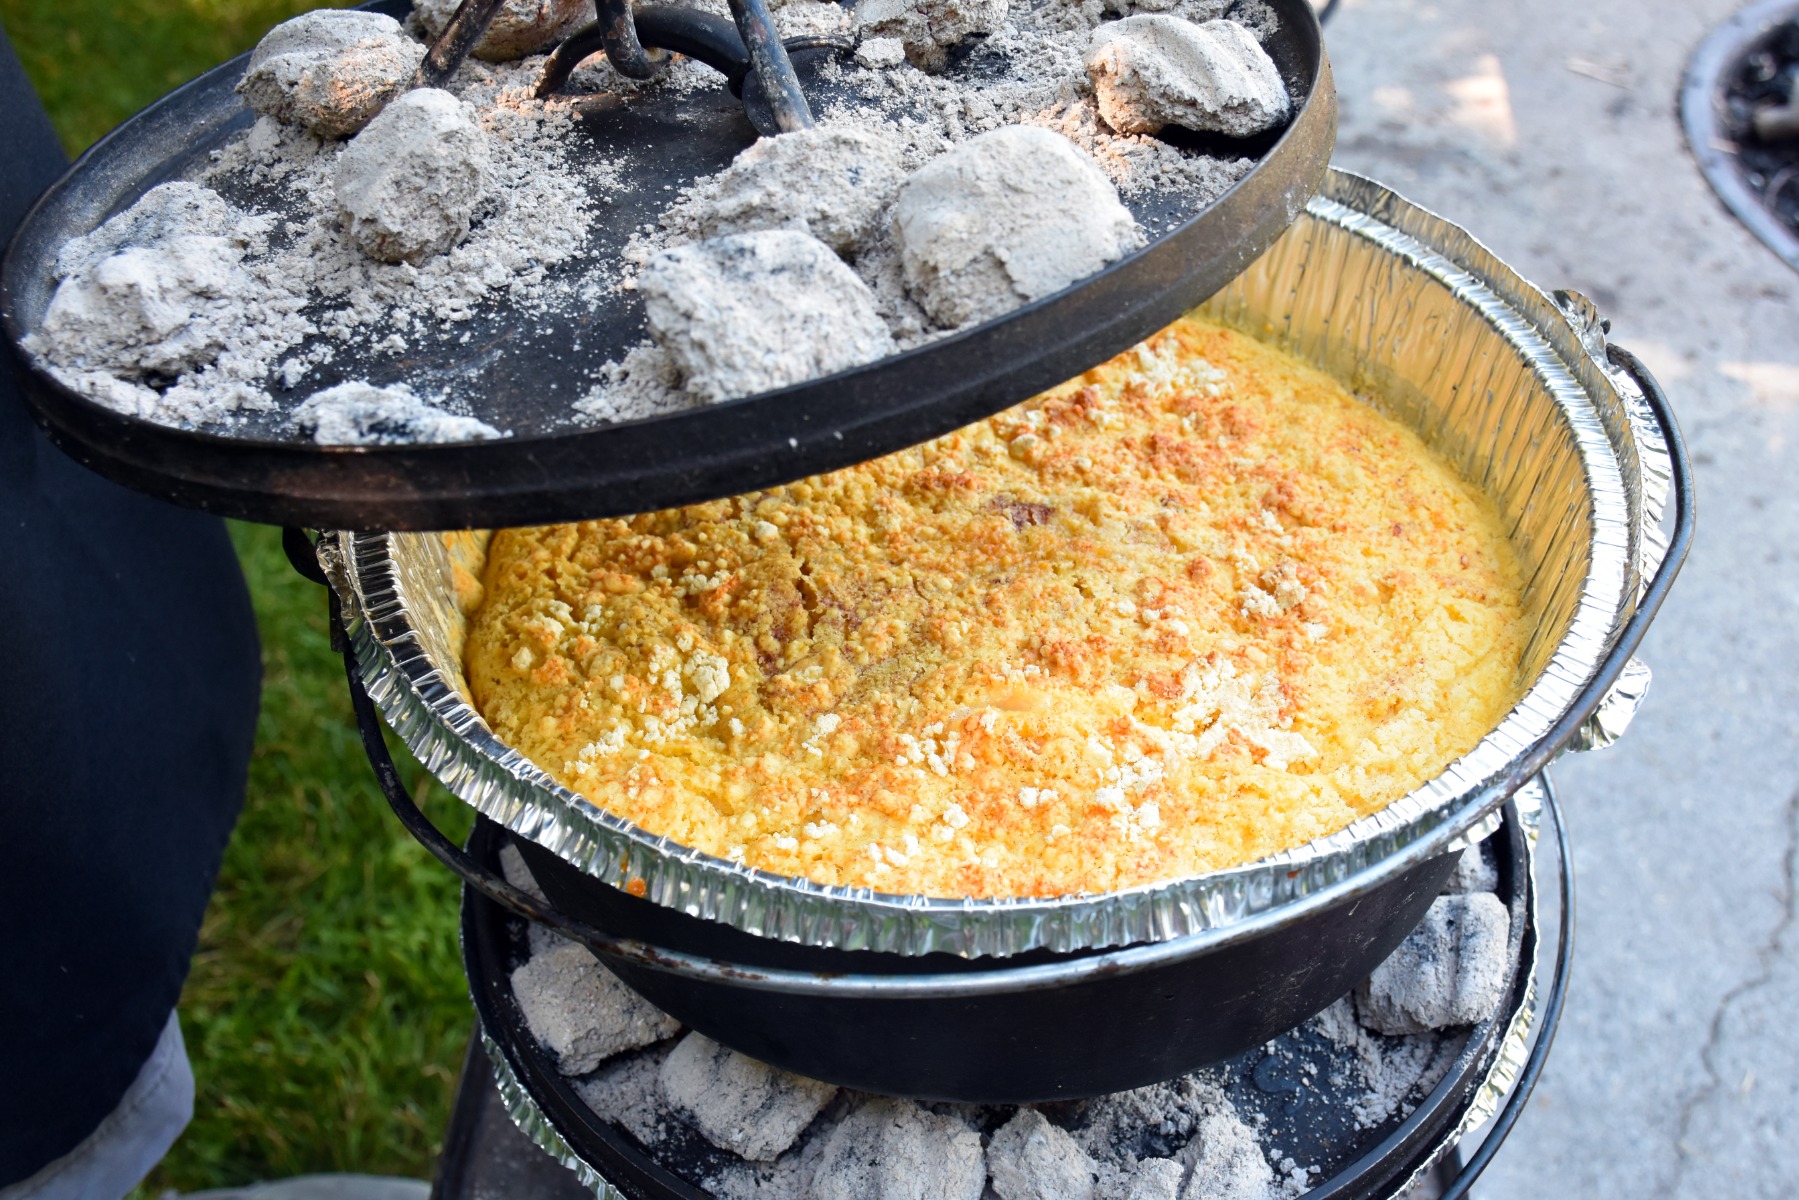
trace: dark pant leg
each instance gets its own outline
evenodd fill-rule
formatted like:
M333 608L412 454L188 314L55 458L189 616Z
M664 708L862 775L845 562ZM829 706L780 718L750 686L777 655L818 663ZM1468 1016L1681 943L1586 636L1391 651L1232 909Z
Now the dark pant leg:
M259 650L246 589L221 522L121 490L78 466L48 443L26 414L10 357L0 356L0 1031L0 1186L25 1178L78 1144L113 1109L147 1057L176 1002L226 840L241 804L259 697ZM65 166L62 152L9 44L0 33L0 241L8 237L30 202Z

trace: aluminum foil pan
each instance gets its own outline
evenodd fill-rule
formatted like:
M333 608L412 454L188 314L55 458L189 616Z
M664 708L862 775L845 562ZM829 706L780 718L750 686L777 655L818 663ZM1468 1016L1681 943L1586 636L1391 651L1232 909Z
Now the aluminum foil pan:
M1474 748L1420 788L1338 833L1247 866L1115 892L1044 899L940 899L820 885L735 864L649 834L565 788L496 737L471 706L460 662L467 613L479 600L483 534L335 534L321 541L321 556L336 588L363 681L390 725L446 787L491 819L611 885L625 885L659 903L756 934L814 945L913 954L942 951L971 957L1159 942L1241 922L1360 876L1370 882L1487 831L1499 806L1541 766L1557 728L1596 677L1660 552L1655 530L1671 471L1643 397L1607 369L1598 317L1581 297L1552 299L1519 277L1465 232L1370 180L1334 170L1303 216L1258 262L1199 310L1322 367L1406 422L1498 502L1527 573L1526 607L1533 626L1523 664L1530 687L1515 708ZM1627 695L1596 713L1575 741L1594 746L1619 732L1635 702ZM1640 697L1641 671L1622 681Z

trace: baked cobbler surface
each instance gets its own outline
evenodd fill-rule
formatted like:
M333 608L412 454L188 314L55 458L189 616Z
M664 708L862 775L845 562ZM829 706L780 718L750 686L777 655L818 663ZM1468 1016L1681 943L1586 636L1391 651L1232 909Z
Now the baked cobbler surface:
M1525 636L1520 571L1494 506L1404 428L1323 375L1246 336L1189 318L1077 380L988 420L911 450L775 490L636 517L496 533L466 654L475 703L498 735L572 789L652 832L725 858L826 883L936 896L1040 896L1108 890L1245 863L1339 830L1418 786L1474 745L1517 701Z

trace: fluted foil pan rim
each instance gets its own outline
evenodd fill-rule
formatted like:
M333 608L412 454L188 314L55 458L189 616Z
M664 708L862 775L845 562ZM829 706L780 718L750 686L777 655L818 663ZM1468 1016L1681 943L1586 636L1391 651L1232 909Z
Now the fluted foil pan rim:
M1108 893L1048 898L954 899L887 895L774 874L727 861L650 834L564 787L492 734L459 685L433 663L458 658L416 615L401 583L397 557L408 550L399 538L431 535L336 534L326 547L325 562L344 601L345 621L362 680L387 721L433 774L483 815L598 878L690 915L717 920L750 933L805 944L908 954L1011 955L1040 947L1058 951L1160 942L1240 923L1354 877L1366 885L1452 843L1489 818L1529 775L1519 765L1544 744L1599 670L1640 591L1646 517L1641 466L1625 401L1561 309L1459 228L1364 178L1334 170L1301 219L1344 231L1435 280L1510 345L1559 405L1580 459L1592 536L1578 601L1553 653L1522 700L1477 746L1417 789L1340 832L1246 866ZM421 607L448 603L439 596L419 598Z
M571 1147L514 1072L503 1051L482 1027L479 1031L481 1043L491 1065L496 1092L507 1115L517 1129L533 1144L574 1175L578 1182L602 1200L631 1200L597 1169Z

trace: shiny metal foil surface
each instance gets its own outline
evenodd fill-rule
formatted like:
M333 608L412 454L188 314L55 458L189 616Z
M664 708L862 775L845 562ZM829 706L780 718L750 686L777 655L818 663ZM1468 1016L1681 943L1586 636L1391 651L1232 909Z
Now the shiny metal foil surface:
M1045 899L941 899L826 886L732 863L650 834L567 789L496 737L470 705L460 659L467 614L478 603L482 534L335 534L321 541L322 558L337 590L363 680L389 724L445 786L486 816L613 886L641 880L650 900L759 935L816 945L915 954L939 951L970 957L1160 942L1243 922L1326 892L1348 897L1490 829L1501 803L1528 778L1522 762L1545 744L1599 670L1664 546L1656 531L1670 476L1667 454L1640 394L1607 364L1598 317L1580 296L1550 297L1519 277L1464 231L1369 180L1334 170L1302 216L1259 261L1198 311L1313 362L1409 425L1498 503L1527 574L1526 607L1534 628L1525 655L1526 695L1490 734L1433 780L1342 831L1254 864L1120 891ZM1605 744L1629 720L1645 673L1634 671L1574 740L1582 746Z
M516 1075L498 1046L483 1028L480 1032L481 1041L492 1067L496 1091L506 1112L515 1125L532 1143L573 1174L579 1183L601 1200L632 1200L619 1190L596 1168L571 1148Z

